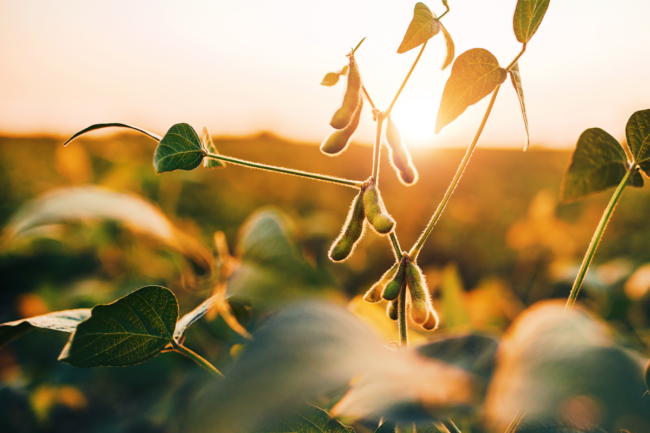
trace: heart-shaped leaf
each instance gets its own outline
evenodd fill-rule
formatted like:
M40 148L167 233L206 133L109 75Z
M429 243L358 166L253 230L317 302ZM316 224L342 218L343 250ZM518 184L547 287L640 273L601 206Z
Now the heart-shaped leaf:
M445 86L437 118L435 132L437 133L463 113L469 106L478 102L493 91L497 86L504 82L507 76L506 70L500 67L496 58L488 50L477 48L465 52L458 57L453 65L451 75Z
M518 0L514 16L513 23L514 31L518 41L522 43L527 43L538 29L547 10L550 2L550 0Z
M293 419L284 422L278 426L265 429L259 433L285 433L289 432L304 433L355 433L354 429L345 425L333 418L324 410L315 406L308 404L306 410L296 415Z
M203 148L206 153L209 153L214 155L218 155L219 153L214 145L210 134L207 128L205 126L202 133L201 142ZM223 161L211 158L205 158L203 161L204 167L209 169L216 168L225 168L227 164Z
M455 45L451 36L447 30L440 21L441 30L445 38L447 53L445 60L442 67L443 70L447 68L453 61L455 57Z
M90 317L90 309L78 309L74 310L69 310L54 312L43 315L1 324L0 325L0 348L11 340L20 336L30 331L35 328L39 328L53 330L70 333L74 332L78 324Z
M150 132L141 128L121 123L103 123L92 125L78 132L68 139L64 144L64 146L83 134L96 130L111 127L119 127L131 129L141 132L157 141L161 141L161 137L156 134Z
M339 74L332 72L326 74L321 83L321 85L328 86L333 86L338 83L339 79Z
M627 171L626 165L627 159L624 150L615 138L600 128L592 128L583 132L579 139L570 164L564 176L561 188L560 198L562 202L567 203L580 199L590 194L616 186L621 182ZM632 186L643 186L643 179L637 171L629 181Z
M413 18L399 47L397 53L401 54L421 45L441 31L441 25L437 19L425 4L420 2L415 5Z
M184 170L191 170L196 168L200 165L204 155L204 151L197 133L191 126L185 123L180 123L172 126L159 143L154 155L154 168L158 174L179 169Z
M168 289L158 286L146 286L110 304L95 306L91 312L91 317L79 325L58 359L77 367L119 366L134 365L156 356L167 344L171 343L179 313L178 305L175 295Z
M523 88L518 63L514 63L516 64L511 68L510 73L511 81L517 93L523 118L526 131L526 142L524 146L524 152L529 148L530 142L529 128L525 105Z
M627 122L626 129L626 135L627 141L635 161L647 175L650 175L650 110L642 110L634 113Z

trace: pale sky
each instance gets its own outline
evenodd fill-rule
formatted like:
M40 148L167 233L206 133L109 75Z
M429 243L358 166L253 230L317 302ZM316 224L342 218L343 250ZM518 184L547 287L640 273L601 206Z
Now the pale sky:
M400 0L251 0L247 1L93 0L0 0L0 132L13 134L50 133L69 135L93 123L110 122L130 123L162 134L174 123L188 122L198 130L207 125L213 136L250 134L267 130L292 140L320 142L331 132L328 120L341 102L345 81L330 89L319 84L325 73L340 69L347 61L345 55L362 37L368 37L356 56L364 83L379 108L387 108L419 49L401 55L395 54L412 16L415 2ZM650 0L552 0L545 19L520 62L533 146L573 147L582 130L596 125L623 139L626 119L636 110L650 108ZM394 111L396 121L411 144L433 146L467 146L478 126L489 97L467 111L438 135L432 135L440 97L451 68L439 71L445 55L444 40L441 33L431 41ZM521 49L511 27L516 0L448 0L452 11L442 20L456 42L457 55L471 48L488 48L505 67ZM485 146L522 146L525 134L516 96L508 80L503 87L481 142ZM365 114L355 141L371 142L375 133L369 109ZM439 0L424 2L438 15L445 10Z

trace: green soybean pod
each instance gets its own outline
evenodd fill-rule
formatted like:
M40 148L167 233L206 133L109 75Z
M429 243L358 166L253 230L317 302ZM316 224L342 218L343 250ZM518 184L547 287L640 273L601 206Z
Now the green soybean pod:
M345 128L335 131L326 138L321 145L320 150L325 154L331 156L336 156L342 153L347 147L352 136L358 127L363 106L363 99L360 99L352 120Z
M375 185L375 183L371 180L364 193L363 198L366 215L368 221L377 233L385 235L393 231L395 225L395 221L386 211L382 200L378 190Z
M391 301L397 299L400 293L404 288L405 282L405 278L406 262L404 258L399 262L399 267L393 278L386 286L382 294L382 298L386 300Z
M401 182L406 185L411 185L417 182L418 174L416 169L412 161L411 155L408 149L405 145L398 129L391 117L387 117L386 138L389 146L389 158Z
M344 129L351 121L361 98L361 77L356 63L353 57L350 57L347 86L342 105L334 114L330 123L331 126L336 129Z
M361 238L364 232L365 224L364 202L362 196L363 192L361 190L353 201L345 223L344 228L339 236L335 241L329 251L329 258L335 262L340 262L345 260L350 256L358 242Z
M379 281L372 286L366 293L363 298L366 302L373 303L378 302L382 300L382 294L386 286L393 278L398 269L400 262L398 261L386 272L382 276Z
M398 320L399 299L396 299L396 300L389 302L387 308L387 315L391 320L396 321Z
M411 316L414 322L420 325L424 324L427 320L429 313L427 306L428 302L428 291L421 272L418 266L414 262L408 261L406 269L406 278L407 284L411 297Z

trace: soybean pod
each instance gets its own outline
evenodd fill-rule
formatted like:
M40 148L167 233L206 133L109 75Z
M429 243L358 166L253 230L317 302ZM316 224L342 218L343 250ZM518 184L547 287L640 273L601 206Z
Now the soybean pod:
M427 306L428 302L428 291L421 272L418 266L411 261L408 261L406 269L406 278L407 284L411 297L411 316L414 322L420 325L424 324L427 320L429 313Z
M366 293L363 298L366 302L373 303L378 302L382 300L382 294L386 286L393 278L398 269L400 262L398 261L386 272L382 276L379 281L372 286Z
M366 216L368 221L377 233L385 235L390 233L394 230L395 223L394 219L387 213L378 190L373 180L370 181L364 192L363 199Z
M360 191L353 201L345 223L344 228L338 238L336 239L329 252L330 259L335 262L340 262L345 260L350 256L359 240L363 236L365 225L365 221L364 202L362 196L364 191Z
M348 73L347 86L342 105L334 114L330 123L331 126L336 129L343 129L350 123L362 97L361 96L361 77L356 63L352 55L350 56L349 69Z
M405 145L398 129L391 117L388 117L386 131L386 139L388 143L389 153L389 158L401 182L406 185L411 185L417 182L418 174L416 169L412 161L411 155L408 149Z
M391 320L395 321L399 320L398 319L399 299L395 299L394 301L389 302L388 306L387 307L387 315Z
M386 286L382 294L383 299L390 301L397 299L402 289L404 289L405 283L406 259L403 257L399 264L399 267L393 278Z
M435 310L429 302L428 305L428 312L429 312L427 320L422 324L422 327L426 330L431 331L437 329L437 328L439 324L439 317L436 310Z
M335 131L326 138L321 145L320 150L325 154L332 156L338 155L346 149L352 136L358 127L363 106L363 99L360 99L357 108L351 121L347 126L342 129Z

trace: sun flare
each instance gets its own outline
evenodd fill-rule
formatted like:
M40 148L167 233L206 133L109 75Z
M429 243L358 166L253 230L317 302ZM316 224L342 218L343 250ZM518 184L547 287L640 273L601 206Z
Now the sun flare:
M413 145L421 145L425 141L429 142L434 135L435 123L437 112L437 105L430 99L419 97L402 100L394 109L392 116L400 131L405 140L411 141Z

